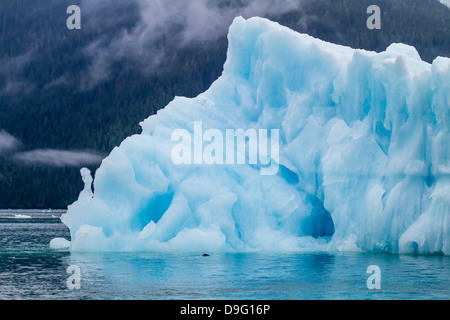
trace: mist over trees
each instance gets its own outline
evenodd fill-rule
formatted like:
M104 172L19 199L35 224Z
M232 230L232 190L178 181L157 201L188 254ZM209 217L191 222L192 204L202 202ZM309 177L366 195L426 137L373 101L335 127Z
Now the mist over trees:
M213 1L199 0L186 1L182 0L161 1L139 0L122 1L54 0L15 0L0 2L0 133L0 145L8 146L0 150L0 208L65 208L76 199L83 186L79 171L83 165L69 162L65 165L56 165L50 161L23 162L18 154L40 150L54 150L106 155L128 136L140 132L139 122L161 109L176 96L193 97L206 90L221 73L227 50L227 28L235 16L241 15L247 18L255 15L267 17L293 29L327 41L369 50L382 51L393 42L401 42L415 46L423 60L430 62L437 56L450 56L450 9L436 0L304 0L298 1L228 0ZM69 5L77 5L81 7L82 25L81 30L68 30L66 26L66 10ZM369 30L366 26L367 6L377 4L381 9L381 30ZM87 167L94 173L99 164L87 163Z

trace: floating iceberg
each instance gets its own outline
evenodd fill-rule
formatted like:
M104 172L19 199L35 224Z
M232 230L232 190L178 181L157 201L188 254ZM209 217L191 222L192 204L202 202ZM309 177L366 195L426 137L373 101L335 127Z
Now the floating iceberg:
M392 44L385 52L377 53L331 44L293 31L263 18L236 18L228 31L229 47L223 73L207 91L192 99L177 97L167 106L141 123L142 133L127 138L104 159L93 180L88 169L81 170L85 188L61 219L71 230L71 251L181 251L185 252L345 250L376 251L397 253L450 254L450 58L438 57L430 64L422 61L415 48L402 44ZM272 175L261 175L262 164L174 163L172 153L178 142L172 139L173 132L181 129L194 134L195 122L201 122L203 131L213 130L225 133L227 129L279 130L277 173ZM203 143L212 142L203 136Z

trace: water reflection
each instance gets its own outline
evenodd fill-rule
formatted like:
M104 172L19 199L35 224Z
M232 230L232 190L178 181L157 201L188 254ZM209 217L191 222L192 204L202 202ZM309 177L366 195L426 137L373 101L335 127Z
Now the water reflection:
M47 244L54 237L68 237L68 228L44 216L25 220L12 219L8 216L0 219L0 299L275 299L450 299L450 256L403 256L384 254L358 253L230 253L204 255L198 254L141 253L97 253L85 254L51 250ZM366 283L368 276L366 270L369 265L378 265L381 271L381 290L368 290ZM79 266L81 273L81 290L68 290L66 281L70 275L66 271L70 265Z
M379 254L335 254L317 253L265 254L259 253L215 254L205 257L199 254L117 253L80 254L41 248L30 250L0 250L0 298L7 299L191 299L450 299L449 256L402 256ZM367 277L366 270L368 265L378 265L382 271L381 290L368 290L366 284ZM65 272L70 265L77 265L81 271L81 290L69 290L65 284L69 275Z
M334 255L321 253L315 254L284 254L238 253L212 254L207 257L197 254L120 253L86 254L72 253L69 262L80 267L83 275L83 287L91 291L100 298L107 298L110 291L118 288L122 298L144 299L273 299L326 298L326 293L332 272L335 259Z

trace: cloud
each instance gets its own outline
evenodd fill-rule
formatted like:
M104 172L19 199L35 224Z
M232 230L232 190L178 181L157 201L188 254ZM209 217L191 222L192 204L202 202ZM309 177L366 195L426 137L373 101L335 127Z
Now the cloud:
M25 53L14 57L8 58L4 58L0 63L0 70L5 73L14 74L21 73L23 68L29 63L31 62L33 53L33 50L30 50Z
M0 130L0 156L9 156L17 162L28 165L40 165L56 167L77 167L91 165L96 165L100 163L106 155L99 152L85 151L73 151L49 149L38 149L30 151L19 152L18 150L22 147L22 142L4 130Z
M134 48L144 48L146 43L161 39L162 36L167 36L167 40L180 45L184 45L194 40L211 40L226 34L229 26L235 17L240 16L247 18L254 16L260 16L277 15L301 8L303 0L188 0L134 0L138 13L136 25L131 32L125 32L113 41L112 47L116 47L118 43L135 46ZM98 19L99 12L106 12L106 18L118 21L127 13L113 0L94 1L88 0L83 0L81 4L82 12Z
M73 31L85 33L89 43L82 42L82 47L72 48L82 69L79 75L59 74L42 85L44 89L67 85L73 80L79 82L81 90L91 90L98 84L108 80L113 76L113 66L117 61L128 60L130 68L136 68L145 75L166 70L161 66L169 65L177 55L177 50L193 44L200 45L206 41L213 41L225 35L234 18L239 15L247 18L254 16L274 16L300 8L304 0L134 0L124 1L106 0L76 0L81 9L82 21L82 31ZM0 57L0 95L29 93L41 87L30 75L24 74L30 64L45 58L46 51L36 50L37 47L30 44L27 50L14 57ZM44 6L32 5L27 13L25 20L35 17L48 19L49 14L55 20L66 18L66 11L60 12L60 0L48 0ZM64 47L67 37L60 38L62 34L58 33L54 40L47 40L53 33L43 35L35 40L54 44L56 50L59 46ZM62 30L52 24L48 26L56 31ZM63 24L63 34L67 33ZM86 60L88 65L83 65Z
M128 58L139 62L142 71L149 72L157 70L163 63L167 63L175 52L179 49L190 45L218 39L226 34L230 25L235 17L240 16L244 17L276 15L299 9L303 1L299 0L242 0L238 1L220 0L213 1L209 0L134 0L138 9L135 24L132 28L124 28L111 39L96 39L82 51L92 61L84 82L84 89L90 89L100 82L109 78L110 74L109 69L113 62L124 58ZM108 12L108 19L114 19L127 14L118 8L111 0L95 1L84 0L81 4L81 10L87 11L89 15L96 16L100 12ZM116 7L118 12L114 13Z
M0 134L0 155L17 150L21 145L21 141L11 135L7 132L1 129Z
M33 50L30 50L25 53L17 56L8 58L4 58L0 60L0 76L2 76L5 84L3 88L0 89L0 95L9 94L14 94L20 92L24 92L26 93L32 91L35 86L28 81L23 79L22 74L25 67L32 61L33 55Z
M93 152L83 151L71 151L48 149L38 149L36 150L16 153L13 158L19 162L32 165L34 164L47 166L60 167L76 167L88 165L95 165L100 163L104 157L102 154Z
M59 86L64 86L69 84L70 82L70 77L69 73L64 73L63 75L52 80L48 83L45 85L45 89L47 89Z

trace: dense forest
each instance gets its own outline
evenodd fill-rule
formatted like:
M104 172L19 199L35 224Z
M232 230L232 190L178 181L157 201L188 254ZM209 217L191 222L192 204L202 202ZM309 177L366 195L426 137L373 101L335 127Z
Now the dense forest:
M6 0L0 3L0 137L13 137L15 142L11 148L3 148L0 139L0 208L65 208L75 200L83 187L79 171L85 165L94 173L99 163L60 164L22 161L18 155L34 150L65 150L89 152L105 156L127 136L140 132L139 122L161 109L176 96L193 97L206 90L221 73L227 50L226 24L230 23L233 15L263 15L293 29L327 41L369 50L382 51L393 42L401 42L415 46L423 60L430 62L437 56L450 56L450 9L436 0L299 0L297 5L285 8L268 6L265 0L265 10L254 10L256 0L215 0L214 9L207 7L205 12L226 12L229 19L193 34L189 32L194 20L205 17L184 18L177 21L173 18L180 15L172 7L167 9L171 14L163 15L164 11L152 15L152 6L143 7L143 1L100 1L97 6L87 1L45 0ZM79 5L82 11L82 30L70 30L66 27L67 7L73 4ZM381 30L370 30L366 27L367 7L373 3L381 7Z

